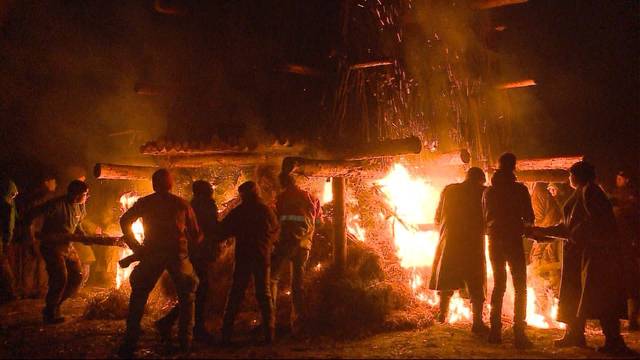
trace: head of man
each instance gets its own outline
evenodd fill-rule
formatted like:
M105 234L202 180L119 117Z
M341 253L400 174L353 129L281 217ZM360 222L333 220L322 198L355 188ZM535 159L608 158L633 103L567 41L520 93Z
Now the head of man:
M196 180L192 185L193 196L199 198L212 198L213 194L213 188L212 184L204 180Z
M631 179L629 174L627 172L623 171L619 171L616 177L616 187L621 188L623 188L629 185Z
M486 177L484 171L481 169L477 167L471 167L467 172L465 181L466 181L479 185L484 185L486 181Z
M2 196L5 202L11 204L14 200L18 194L18 189L16 185L12 180L8 179L0 179L0 192L2 192Z
M259 197L259 190L258 185L252 181L248 181L239 186L238 191L243 202L249 202L257 200Z
M281 187L285 189L293 187L296 185L295 180L290 174L284 173L280 173L279 176L279 180Z
M85 204L88 198L89 189L85 182L80 180L74 180L69 183L67 190L67 197L70 202L74 204Z
M501 155L498 160L498 169L511 172L515 171L516 165L516 156L512 153L506 152Z
M152 178L152 182L153 190L157 193L167 193L171 191L173 186L173 179L170 173L167 169L160 169L153 173Z
M557 197L559 193L559 188L557 184L551 183L547 186L547 189L553 197Z
M595 167L588 162L584 161L579 161L571 166L569 170L570 174L569 178L570 186L575 189L582 186L586 185L591 182L595 181L596 177Z

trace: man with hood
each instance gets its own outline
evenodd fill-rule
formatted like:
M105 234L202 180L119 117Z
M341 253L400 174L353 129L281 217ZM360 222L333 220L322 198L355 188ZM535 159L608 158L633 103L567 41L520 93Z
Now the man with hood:
M262 315L262 324L266 343L272 343L275 333L275 315L273 311L270 289L270 271L271 249L278 234L279 226L276 215L270 207L265 204L259 195L259 190L257 184L251 180L242 184L238 189L242 202L227 215L221 222L216 235L218 239L225 239L229 237L235 237L235 260L232 285L228 295L223 318L222 333L222 344L229 344L232 336L234 321L244 297L245 291L252 277L253 278L256 299L260 307Z
M515 294L514 305L514 325L513 325L515 344L516 348L527 348L533 346L525 334L526 322L527 289L526 282L526 264L523 240L525 225L532 225L535 219L530 197L526 186L516 181L514 173L516 166L516 156L511 153L506 153L500 156L498 169L494 174L491 180L492 185L483 192L483 210L486 227L489 238L488 247L490 260L494 278L494 285L491 297L491 329L489 337L489 343L501 343L502 307L507 278L506 267L508 263L511 272Z
M60 306L68 298L77 292L82 282L82 267L76 251L69 240L61 241L57 239L59 235L85 234L82 223L86 215L85 203L88 197L89 188L83 181L75 180L69 183L66 195L54 198L32 209L25 218L25 226L31 229L32 222L37 218L42 217L41 240L41 252L45 261L48 275L48 291L46 297L46 305L43 311L43 319L46 324L55 324L64 322L65 318L60 315ZM34 234L30 233L30 241L33 241Z
M440 310L438 319L441 323L445 322L453 292L466 287L470 295L473 311L473 319L472 332L479 334L484 334L488 332L488 327L483 323L482 316L485 297L486 275L486 267L484 237L484 224L482 210L482 197L485 186L486 177L481 168L473 167L468 170L465 182L448 185L442 192L435 216L435 223L440 225L440 240L434 257L433 270L429 285L430 289L440 291Z
M189 244L197 246L201 241L201 235L194 212L187 201L171 193L173 186L173 178L167 169L159 169L152 176L153 194L138 199L134 205L121 216L120 223L125 242L141 259L130 275L131 292L125 337L119 351L120 357L131 357L135 351L141 331L140 324L149 295L165 269L169 274L177 290L179 311L179 325L178 334L181 351L187 354L190 350L193 332L195 291L198 285L198 280L188 256ZM135 239L131 226L138 218L142 218L145 233L143 245Z
M0 303L7 301L14 301L17 297L15 290L15 278L11 267L9 261L7 252L13 241L16 219L15 198L18 194L18 190L14 182L9 179L0 179L0 190L2 194L2 198L0 201L0 290Z
M196 339L203 341L210 339L211 335L205 326L205 313L209 288L209 276L208 271L211 266L218 258L220 254L220 242L216 242L214 236L218 220L218 208L213 196L213 188L210 182L199 180L192 184L193 197L191 203L199 226L203 234L203 240L201 244L197 244L191 239L189 245L189 257L193 265L199 281L195 296L195 323L193 332ZM174 324L179 317L179 306L174 306L168 314L156 322L156 326L163 337L167 338Z
M568 238L563 250L562 276L557 319L567 324L564 337L554 342L556 347L586 346L584 331L586 319L599 319L602 330L605 336L605 345L597 350L606 353L630 356L634 353L627 347L620 333L620 319L626 317L626 296L622 263L623 258L621 241L617 234L616 222L611 203L602 189L595 182L596 177L595 168L589 162L581 161L574 164L570 169L570 184L575 190L563 208L563 222L555 226L544 228L533 228L533 235L541 235L564 236Z

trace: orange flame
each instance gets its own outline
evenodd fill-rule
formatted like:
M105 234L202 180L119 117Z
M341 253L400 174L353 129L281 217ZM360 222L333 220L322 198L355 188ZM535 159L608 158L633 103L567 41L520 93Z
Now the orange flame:
M122 195L120 198L121 209L123 213L131 207L136 202L139 197L133 192L129 192ZM119 289L124 282L128 279L134 267L135 263L124 269L118 267L116 277L116 288ZM141 218L138 218L131 226L135 239L140 242L144 242L144 226ZM127 248L128 249L123 249L120 258L122 259L133 254L132 250Z

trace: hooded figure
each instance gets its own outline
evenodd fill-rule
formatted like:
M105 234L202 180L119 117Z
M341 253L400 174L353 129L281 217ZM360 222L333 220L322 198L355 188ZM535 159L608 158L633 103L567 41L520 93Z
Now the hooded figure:
M11 266L10 267L7 251L13 241L16 219L16 209L14 200L18 193L17 187L13 181L8 179L4 179L0 181L0 192L2 195L0 202L0 291L0 303L4 301L10 301L16 299L15 288L15 280Z

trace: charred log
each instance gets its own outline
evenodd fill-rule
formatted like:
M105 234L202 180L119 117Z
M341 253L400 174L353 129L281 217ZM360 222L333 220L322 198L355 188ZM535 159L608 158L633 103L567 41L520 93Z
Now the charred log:
M362 177L376 177L385 173L388 169L387 165L373 159L365 160L323 160L309 159L297 157L286 157L282 163L282 172L289 173L311 177Z
M347 160L352 160L367 159L381 157L395 156L411 154L419 154L422 149L422 143L418 137L409 137L403 139L387 140L378 142L374 142L358 145L352 148L343 150L343 154L339 157Z
M517 171L515 174L518 180L524 182L557 182L559 183L568 181L569 173L568 171L559 169L551 169L547 170L537 170Z
M565 170L570 168L573 164L579 161L583 160L583 156L568 156L566 157L540 158L534 159L526 159L518 160L517 165L517 171L543 170L554 170L561 169Z
M159 168L148 166L141 166L125 165L113 164L97 163L94 168L94 175L96 179L125 180L150 180L152 175Z
M168 162L174 167L183 168L193 168L207 166L218 166L222 165L229 166L240 166L264 164L270 161L276 161L277 158L273 158L267 154L244 152L233 152L229 153L209 154L179 155L181 156L172 156L168 158Z

